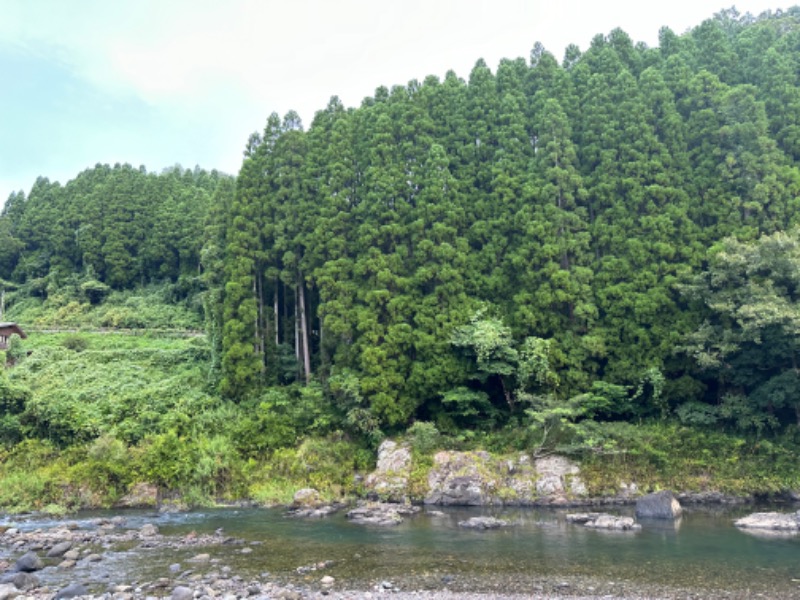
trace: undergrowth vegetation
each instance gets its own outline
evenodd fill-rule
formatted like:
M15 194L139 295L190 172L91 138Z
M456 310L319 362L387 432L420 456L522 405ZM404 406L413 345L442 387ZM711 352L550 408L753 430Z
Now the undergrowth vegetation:
M74 332L70 333L34 333L23 343L15 338L10 351L17 363L0 371L0 506L9 511L36 510L57 513L82 507L113 506L138 483L157 485L163 499L173 499L185 505L206 505L219 502L289 503L296 489L312 486L334 501L362 493L357 475L373 469L380 438L373 429L353 423L351 405L341 399L340 382L334 381L335 394L320 383L272 388L237 404L216 396L209 372L209 347L204 336ZM790 427L780 439L765 439L659 419L639 422L599 422L570 415L543 412L523 417L495 431L441 428L432 422L417 421L406 431L393 432L410 444L415 461L409 488L414 498L425 496L428 471L435 451L487 449L498 454L526 452L535 457L559 451L579 460L591 495L615 495L621 482L635 482L642 491L669 488L693 491L715 490L735 494L770 494L800 487L795 465L800 436Z
M57 274L30 281L16 290L7 294L7 302L17 320L33 328L56 329L60 328L91 329L105 328L151 330L200 330L204 327L202 305L199 293L199 282L185 279L175 283L154 284L133 290L115 291L88 275L75 274L60 278Z
M34 333L22 344L16 339L13 347L25 349L15 367L0 371L0 400L3 412L0 422L0 506L13 511L113 505L138 482L155 484L167 495L178 493L182 503L194 505L251 500L263 503L287 503L298 488L311 485L333 500L353 492L353 474L372 467L374 453L333 428L333 412L324 408L319 391L309 387L272 390L248 403L236 404L221 400L210 391L206 338L122 333L82 333Z

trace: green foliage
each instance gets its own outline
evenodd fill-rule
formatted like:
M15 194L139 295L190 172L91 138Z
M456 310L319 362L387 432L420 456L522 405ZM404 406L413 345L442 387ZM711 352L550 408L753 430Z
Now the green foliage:
M199 330L202 326L201 308L196 303L196 293L182 299L175 299L175 284L155 284L134 290L122 291L112 291L102 303L95 305L86 300L80 288L82 277L72 277L65 281L54 279L51 292L46 298L40 299L30 297L25 289L9 294L9 311L16 321L42 328L114 328L160 330Z
M412 450L419 456L429 455L441 446L442 442L441 434L433 423L421 421L417 421L408 429L407 434L411 441Z
M79 335L70 335L65 337L62 343L64 347L70 350L77 352L81 352L85 350L89 347L89 343L88 339Z
M63 186L39 177L28 194L12 194L0 215L0 277L10 318L34 328L206 330L207 337L192 341L150 336L33 336L23 347L16 340L6 356L15 366L1 388L7 408L0 420L0 437L8 446L27 438L47 439L66 452L108 439L110 457L121 443L143 462L133 466L167 486L184 486L198 499L242 492L240 484L266 497L285 495L294 480L309 480L295 446L312 438L350 439L364 452L413 423L432 424L452 446L492 445L593 455L614 452L630 434L639 469L670 466L664 426L695 440L691 427L757 435L765 442L791 433L800 419L798 365L800 235L795 230L800 212L800 59L796 50L798 9L753 17L725 11L680 36L662 29L658 50L635 44L620 30L597 36L583 54L571 45L562 65L539 44L525 60L502 60L495 71L479 60L465 81L451 73L377 91L353 110L334 97L305 131L296 112L269 116L263 130L249 137L238 178L175 167L157 175L125 165L97 165ZM88 470L119 489L133 476L83 454ZM623 424L675 418L684 425L651 425L643 438Z
M706 319L686 340L682 348L694 361L716 396L708 400L717 405L719 418L739 429L760 432L789 423L797 423L800 415L800 379L797 375L797 335L800 330L800 313L796 304L800 295L800 231L795 229L787 233L780 232L746 243L728 237L718 245L707 270L697 275L685 291L689 297L702 302Z
M637 483L642 491L662 489L678 489L698 492L711 490L740 495L778 493L799 485L796 465L798 446L795 432L770 441L730 434L718 430L698 429L671 423L645 423L635 424L619 422L598 426L595 435L602 443L594 451L583 454L582 462L582 477L587 483L590 494L603 494L614 493L620 481Z

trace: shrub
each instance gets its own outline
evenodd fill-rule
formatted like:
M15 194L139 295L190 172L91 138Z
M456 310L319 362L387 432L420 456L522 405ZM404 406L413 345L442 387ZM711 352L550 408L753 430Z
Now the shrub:
M408 435L411 441L412 450L421 455L429 454L435 450L441 445L442 439L438 430L433 423L421 421L416 421L408 430Z
M89 347L89 341L84 337L77 335L68 335L62 340L62 344L64 348L77 352L81 352L85 350Z

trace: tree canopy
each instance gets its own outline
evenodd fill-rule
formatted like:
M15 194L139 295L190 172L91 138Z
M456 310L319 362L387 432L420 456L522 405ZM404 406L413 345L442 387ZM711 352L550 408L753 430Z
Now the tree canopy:
M90 273L93 296L151 281L181 281L201 271L215 375L222 396L235 402L260 396L270 386L302 385L365 424L364 429L403 427L417 420L435 420L440 427L487 426L516 419L536 404L582 406L572 413L610 418L657 417L674 408L685 421L726 422L757 428L793 421L799 413L795 362L797 233L800 199L800 8L753 17L726 10L680 36L664 27L657 49L634 43L621 29L595 37L584 52L570 45L561 63L538 43L527 58L503 59L494 71L480 59L465 80L452 73L378 89L357 108L347 108L334 96L305 130L297 113L269 116L263 130L250 136L235 184L215 172L172 170L156 175L126 166L96 166L64 186L39 178L28 195L12 193L0 217L0 278L25 283L64 272Z

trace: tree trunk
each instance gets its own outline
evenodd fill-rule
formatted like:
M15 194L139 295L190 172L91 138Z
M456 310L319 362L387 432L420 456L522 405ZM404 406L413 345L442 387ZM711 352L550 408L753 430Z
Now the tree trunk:
M266 321L264 313L264 302L263 277L259 272L256 276L257 302L257 324L256 331L258 351L262 358L262 370L265 366L264 362L265 344L265 331Z
M308 326L306 313L304 285L302 276L298 271L298 279L297 283L299 298L299 306L301 329L301 341L303 357L303 363L305 379L307 384L310 382L311 375Z
M259 355L259 316L257 310L254 320L254 337L253 342L254 352ZM257 281L257 277L253 277L253 292L254 298L258 299Z
M295 346L295 357L299 365L301 359L300 346L300 325L298 305L298 293L295 287L294 300L294 306L295 310L294 314Z
M275 338L275 343L276 347L280 344L279 315L279 293L278 288L279 284L276 280L275 285L273 298L274 308L274 316Z

